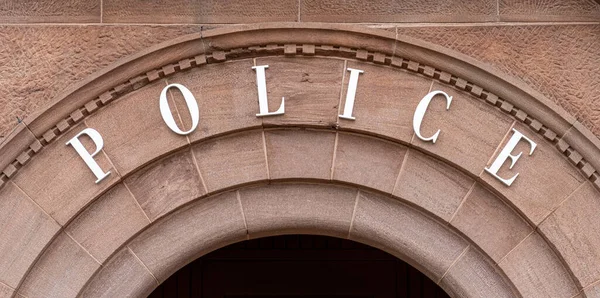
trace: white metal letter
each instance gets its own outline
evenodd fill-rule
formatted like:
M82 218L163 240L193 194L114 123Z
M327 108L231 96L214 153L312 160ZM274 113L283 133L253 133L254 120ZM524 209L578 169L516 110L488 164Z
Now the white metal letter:
M512 169L516 162L521 156L522 152L516 155L512 155L511 153L517 145L520 140L524 139L529 142L531 147L529 155L532 155L537 145L537 144L527 137L515 129L513 127L514 134L488 169L486 166L485 171L486 171L493 176L498 179L506 185L510 186L517 177L520 174L518 173L509 179L504 179L498 176L497 173L506 160L509 158L511 159L511 164L509 169Z
M260 66L253 66L252 69L256 70L259 101L259 114L256 114L257 117L271 116L284 114L284 104L285 100L282 96L282 101L278 110L274 112L268 112L268 104L265 73L265 68L268 68L268 65L262 65Z
M161 93L159 102L161 115L163 119L169 128L176 133L180 135L185 135L189 134L195 130L199 122L199 109L196 100L190 90L184 86L180 84L170 84L163 88ZM192 127L187 131L182 131L177 125L174 119L170 109L169 104L167 97L167 90L172 87L179 89L183 96L185 100L192 119Z
M103 138L95 129L91 128L86 128L67 142L66 145L72 145L76 151L82 158L86 164L97 178L95 182L97 184L111 173L110 171L104 172L93 158L95 156L102 150L103 146ZM84 134L89 136L96 146L96 150L90 154L85 148L79 139L79 137Z
M431 137L426 138L421 135L420 129L423 118L426 111L430 103L434 96L439 94L443 95L446 99L447 103L446 110L449 110L452 100L452 96L450 96L444 92L439 90L437 91L433 91L427 94L419 103L415 111L413 119L413 128L417 137L424 141L431 141L435 143L439 135L441 130L439 128L436 133Z
M353 109L357 87L358 79L360 73L364 73L364 71L359 69L347 68L347 70L351 72L349 80L348 88L345 103L344 110L343 114L338 117L351 120L355 120L355 117L352 116Z

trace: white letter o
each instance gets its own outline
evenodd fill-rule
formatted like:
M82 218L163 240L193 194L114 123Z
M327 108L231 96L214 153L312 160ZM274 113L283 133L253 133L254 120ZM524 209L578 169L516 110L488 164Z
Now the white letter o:
M199 109L196 101L191 91L184 86L180 84L168 84L162 91L160 95L160 109L161 115L163 119L169 128L174 132L180 135L187 135L194 131L197 127L199 122ZM176 124L171 112L167 97L167 92L170 87L178 88L183 95L185 100L192 119L192 127L187 131L182 131Z

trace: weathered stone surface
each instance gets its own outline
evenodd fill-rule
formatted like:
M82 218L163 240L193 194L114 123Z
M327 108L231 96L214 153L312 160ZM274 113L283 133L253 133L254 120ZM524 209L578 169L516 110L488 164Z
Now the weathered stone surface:
M8 166L16 160L23 152L27 150L30 145L37 139L30 130L26 128L25 124L21 122L15 126L13 130L6 136L6 139L0 139L0 147L2 151L2 155L0 155L0 172L4 171L6 168Z
M589 0L553 0L537 1L529 0L525 1L519 0L499 0L498 5L500 19L506 21L598 21L600 18L600 3Z
M359 75L353 113L354 120L338 119L339 126L343 129L359 130L394 138L409 143L413 134L412 120L416 107L421 99L428 93L432 83L429 79L392 68L374 65L369 63L358 62L349 60L346 67L365 71ZM350 72L346 70L339 114L343 114L347 92Z
M240 204L235 192L230 192L198 201L179 210L161 220L138 236L129 246L132 250L161 283L178 269L202 255L228 244L246 239L247 235Z
M396 187L393 192L394 195L418 205L449 222L461 203L474 183L473 179L445 163L442 162L413 149L407 151L407 156L397 180Z
M132 0L119 1L113 0L104 0L104 11L103 18L104 22L127 23L245 23L273 21L296 21L298 13L298 4L296 0L275 1L271 0L249 0L226 2L213 0L200 2L179 0L173 1L165 1L143 2Z
M365 2L354 0L350 1L330 0L326 1L304 0L300 3L301 10L300 15L300 21L343 22L444 22L450 21L457 22L471 22L489 20L493 20L496 14L496 1L489 0L481 1L448 1L444 2L411 0L407 1L387 1L381 0Z
M522 152L524 153L510 170L510 160L506 161L498 172L498 176L507 179L519 174L510 187L507 186L487 172L481 173L481 178L507 198L536 225L538 224L583 182L584 178L556 148L541 136L521 123L517 123L513 128L538 144L532 155L528 155L531 148L529 142L521 140L512 152L513 156ZM498 143L502 149L515 132L511 131L502 143ZM491 165L501 148L489 162L487 166Z
M9 298L13 296L14 290L5 285L1 283L0 284L0 297L3 298Z
M315 126L323 126L328 127L335 126L340 98L344 62L337 59L331 59L308 57L303 57L291 59L282 57L256 58L256 66L269 65L265 72L270 112L276 111L280 106L282 97L285 97L285 115L262 117L263 125L296 125L301 124ZM258 96L255 100L249 99L256 103ZM256 111L258 115L258 106Z
M393 189L402 163L407 150L405 146L394 144L389 142L374 138L344 133L339 133L337 147L335 155L333 174L333 179L358 184L391 193Z
M4 135L16 125L16 117L23 118L46 106L60 91L118 59L137 52L150 46L185 34L200 31L200 26L90 26L65 25L46 26L26 25L22 26L0 26L0 42L2 49L0 56L0 124L0 135ZM63 9L62 1L46 1L57 9ZM75 3L80 1L67 1Z
M100 266L96 261L65 233L61 233L47 249L35 265L19 289L19 293L27 297L72 297L76 296L79 289L84 286L86 282Z
M463 291L451 293L455 297L517 297L508 281L501 278L503 275L500 270L495 264L478 252L473 247L469 247L468 251L451 267L444 277L441 282L442 287L447 288L449 286L454 289L460 289Z
M122 243L149 223L149 222L127 189L122 184L118 184L95 201L67 226L66 231L100 262L104 262Z
M361 192L359 197L349 238L377 247L394 255L409 263L435 281L439 281L444 273L461 254L468 245L466 241L443 225L400 202L374 194Z
M415 135L411 143L444 159L449 160L475 175L479 175L503 138L514 120L510 117L486 103L476 99L464 92L435 81L431 89L443 91L453 98L450 108L446 111L447 103L445 97L437 94L431 101L422 121L420 129L422 137L431 137L437 130L441 130L436 143L423 141Z
M102 150L94 159L103 171L111 173L99 183L95 183L96 177L72 146L64 144L87 127L81 123L48 145L35 156L35 161L31 161L18 171L13 181L51 216L62 225L66 224L76 213L118 180L121 178ZM89 153L95 150L94 143L88 138L82 136L80 140Z
M514 284L523 297L571 297L577 294L577 288L570 275L556 255L539 234L535 233L528 237L521 243L502 260L499 265Z
M252 69L253 59L246 59L229 63L211 65L204 65L194 69L176 74L167 79L168 83L176 83L184 85L192 92L198 104L200 121L195 131L188 135L191 141L194 142L204 138L231 131L253 127L258 127L262 125L262 120L254 115L259 112L256 79L256 74ZM182 130L188 130L192 124L188 108L180 92L173 88L170 93L175 98L175 105L170 106L172 111L177 110L184 124L179 126ZM178 123L179 117L175 117Z
M553 28L557 28L556 31L558 32L557 39L559 43L563 42L565 48L568 48L572 46L573 49L569 51L579 53L580 56L574 57L572 57L571 53L567 53L562 56L567 56L571 55L571 58L575 59L574 64L569 64L569 60L559 60L563 57L555 58L544 58L542 59L536 56L542 55L544 57L548 57L547 55L554 53L559 53L560 55L562 50L558 50L552 49L549 53L546 48L556 48L560 46L547 46L549 44L553 45L553 43L549 41L540 42L541 46L537 43L535 35L530 32L531 31L536 32L532 29L527 28L523 29L524 26L512 26L515 33L516 32L525 32L524 34L525 38L530 37L529 39L531 42L531 47L539 47L539 53L534 57L532 53L528 46L519 46L521 37L518 38L512 35L513 31L509 31L509 37L503 37L511 40L509 49L501 47L497 44L485 44L489 47L481 47L479 50L482 48L487 48L485 49L490 50L495 54L485 54L490 55L495 59L502 59L497 57L503 57L503 55L508 55L504 52L508 52L513 55L521 51L525 54L532 54L531 60L521 60L521 58L512 58L518 60L517 66L512 66L520 69L524 71L527 75L536 76L540 76L536 78L538 78L545 84L553 89L558 87L555 86L561 86L563 83L568 85L568 88L564 89L574 88L573 86L580 84L584 84L580 82L586 82L584 87L590 90L583 90L583 95L579 94L577 90L579 89L572 89L565 91L567 96L564 97L569 99L569 95L572 99L573 96L579 99L578 95L581 95L581 98L588 98L583 101L584 108L582 108L586 114L587 113L593 114L597 109L594 108L594 100L588 100L591 98L594 99L595 89L595 85L596 79L594 75L594 71L589 72L589 69L593 69L594 65L597 65L596 60L589 60L592 67L585 65L581 66L581 56L588 57L587 60L590 57L596 57L596 52L597 47L595 47L594 40L590 41L587 36L583 36L577 35L581 33L577 33L575 29L573 36L565 39L563 35L564 33L562 28L581 28L581 31L591 33L587 35L594 37L598 35L594 35L596 31L588 32L590 28L597 28L597 26L547 26ZM552 196L555 195L563 195L563 192L568 193L573 190L571 186L575 182L569 180L563 185L562 182L557 183L553 181L548 182L548 180L542 183L548 183L554 186L561 186L562 188L555 191L550 191L547 193L539 193L530 195L529 197L539 198L543 198L550 197L551 201L548 205L550 210L543 210L548 212L558 206L556 202L560 203L560 200ZM542 66L538 66L541 68L528 66L528 63L533 63L530 61L534 61L536 65L540 64L549 65L557 64L562 65L574 65L575 70L571 69L563 71L562 75L564 75L566 79L562 80L552 80L548 79L549 81L545 81L547 77L553 78L548 73L556 73L555 69L551 68L556 66L547 66L547 68L543 68ZM562 40L572 41L577 38L580 38L585 45L583 50L579 48L580 43L574 43L564 42ZM75 205L80 207L88 203L90 201L80 200L76 199ZM40 188L36 188L32 189L34 193L41 193L45 194L46 189L42 187ZM540 29L540 35L543 36L538 38L548 38L548 34L545 30L547 29ZM459 31L461 30L465 30L464 32L469 31L465 28L456 27L452 28L444 28L443 30L455 30ZM74 183L71 181L59 181L56 183L73 183L76 187L81 187L81 184L76 182ZM580 71L588 74L584 77L578 77L578 74L573 73ZM86 171L86 169L82 168L73 170L77 173L82 173ZM516 164L519 165L526 159L531 157L524 155L521 160ZM436 29L419 28L419 30L441 30L443 29L435 28ZM28 50L32 50L36 48L31 47L23 47L23 51ZM537 71L535 72L528 70L523 70L524 69L529 68L527 67L537 69ZM56 202L50 202L45 206L54 206ZM520 181L526 171L524 171L521 176L516 180ZM68 215L60 221L62 222L67 221ZM468 34L464 34L464 39L469 39ZM438 40L437 42L446 42L446 39L440 39L441 41ZM572 176L579 181L577 177L580 177L576 174ZM536 28L540 27L543 28L543 26L531 26L532 28ZM470 27L469 30L473 30L478 29L474 27ZM62 142L61 146L65 143L60 139L56 142ZM229 177L225 177L222 181L227 181ZM528 80L527 76L521 76L526 80ZM41 178L39 176L41 182L47 176ZM462 45L462 40L456 44ZM69 201L70 197L69 199L68 195L65 201ZM50 166L54 166L57 164L51 163ZM501 31L504 30L509 30L504 28L505 29L497 29ZM29 165L28 164L23 170L27 169ZM514 50L513 47L517 47L517 51ZM54 63L51 61L45 61L48 63ZM558 162L558 166L561 166L561 162ZM62 208L65 206L59 206L56 208ZM65 63L66 66L68 70L68 63ZM71 168L70 164L65 167ZM49 164L44 162L44 165L46 166ZM490 28L498 28L496 27L490 26ZM11 51L11 53L15 53L16 51ZM31 90L27 91L29 94ZM592 93L591 97L588 95ZM526 206L522 208L527 209ZM589 44L593 45L588 47ZM487 30L493 30L488 28ZM541 60L544 63L540 63ZM19 73L17 70L15 73ZM23 71L19 72L23 74ZM12 72L11 75L15 75ZM537 150L536 153L540 153ZM50 175L50 174L47 175L51 178ZM54 183L52 180L50 183ZM542 204L542 206L547 206L543 204ZM118 25L114 27L119 27ZM484 57L489 57L488 55ZM491 63L493 62L485 61ZM500 63L505 63L504 61ZM573 93L574 90L577 91ZM37 158L41 156L36 156ZM17 173L17 178L19 175ZM548 214L547 212L543 214ZM571 77L570 74L573 74ZM105 166L106 164L101 165ZM563 48L563 46L559 47ZM13 63L12 61L9 63ZM501 174L503 175L507 173ZM69 208L72 206L68 206ZM537 210L536 208L532 208ZM551 160L554 161L554 159ZM556 163L553 164L556 165ZM546 207L541 207L542 208Z
M59 1L47 0L39 1L5 1L0 4L0 23L59 23L100 22L101 8L101 2L94 0L86 0L82 1L76 0Z
M576 117L599 136L600 114L593 107L599 96L593 89L600 83L600 73L596 67L600 54L600 25L565 25L527 26L490 26L398 27L399 35L406 34L453 49L473 57L524 81L556 102ZM124 56L134 53L151 45L188 33L200 31L200 26L187 25L175 26L130 26L122 25L100 26L3 26L0 39L5 50L0 57L0 93L3 107L0 117L0 135L6 134L16 123L16 116L23 117L43 107L61 90L97 70Z
M553 213L540 225L540 230L553 244L565 260L583 287L585 287L600 279L600 221L597 216L600 212L600 193L593 187L591 183L586 183L575 192Z
M357 189L313 184L279 184L239 190L240 196L250 237L257 238L273 235L288 234L320 233L341 238L347 238L357 195Z
M600 296L600 283L597 283L592 286L588 288L584 289L585 297L588 298L599 298ZM584 297L582 296L581 296L582 298Z
M0 236L0 285L3 283L15 288L17 287L21 279L37 256L60 228L58 224L48 216L30 199L13 184L9 183L0 192Z
M267 168L262 131L250 131L227 136L192 146L192 149L202 176L209 192L242 183L264 180L267 180Z
M495 262L498 262L526 237L531 233L533 229L518 213L499 198L478 184L477 184L461 206L451 224L462 232L481 247Z
M145 87L126 95L110 104L102 110L85 120L86 125L95 129L104 136L105 151L121 175L125 175L148 162L160 156L167 154L173 150L186 146L188 142L187 138L172 131L165 123L161 115L158 100L162 90L167 84L165 80L158 80Z
M596 91L600 85L600 65L596 62L600 60L600 25L550 25L544 26L524 25L522 26L472 26L424 27L418 28L410 27L398 27L398 34L411 36L447 47L486 63L514 77L519 78L564 108L598 136L600 132L600 109L594 108L600 99L600 93Z
M197 198L206 193L193 158L192 154L188 148L183 150L147 166L136 172L124 181L150 220L154 220L181 205Z
M329 131L303 130L267 130L265 133L266 147L270 177L271 179L292 178L311 178L330 179L331 173L335 139L335 132Z
M147 296L153 289L150 285L158 286L158 283L151 274L130 251L126 246L112 258L110 262L104 265L103 267L81 294L81 297L104 297L108 298L115 297L131 297L132 295Z

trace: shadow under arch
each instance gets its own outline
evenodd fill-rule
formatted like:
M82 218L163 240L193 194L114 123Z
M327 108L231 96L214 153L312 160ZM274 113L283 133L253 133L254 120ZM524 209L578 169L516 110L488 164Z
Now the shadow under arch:
M146 296L172 274L190 262L212 251L243 240L270 236L292 234L314 234L348 239L372 246L394 255L422 272L438 284L453 297L521 297L503 273L494 268L492 260L470 244L450 227L396 199L345 185L332 183L284 182L248 186L194 201L152 224L143 232L132 239L117 253L113 256L80 293L80 297Z
M162 283L150 294L147 298L182 297L217 297L242 296L321 297L339 296L348 297L361 296L374 298L392 297L449 298L448 294L430 279L419 271L403 261L381 250L352 240L318 235L292 234L249 239L221 248L196 259L179 270Z

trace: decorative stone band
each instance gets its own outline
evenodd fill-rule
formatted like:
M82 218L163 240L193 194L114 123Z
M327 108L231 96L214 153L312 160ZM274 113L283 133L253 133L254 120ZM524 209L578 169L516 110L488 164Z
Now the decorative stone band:
M139 89L156 80L168 77L176 73L209 64L215 64L230 60L270 56L323 56L347 58L381 65L385 65L408 71L431 78L464 91L510 115L515 119L526 124L554 145L578 169L594 184L596 188L600 189L600 174L596 168L564 139L558 136L556 132L508 99L503 98L464 78L421 62L397 56L395 46L392 55L363 48L354 48L337 45L317 44L258 44L253 46L217 50L186 58L137 75L117 85L102 93L96 98L75 109L65 118L56 123L38 138L34 140L4 168L0 174L0 188L12 177L44 147L100 108L109 104L116 99L135 90ZM11 138L9 136L3 145L6 145ZM0 153L4 148L0 147Z

